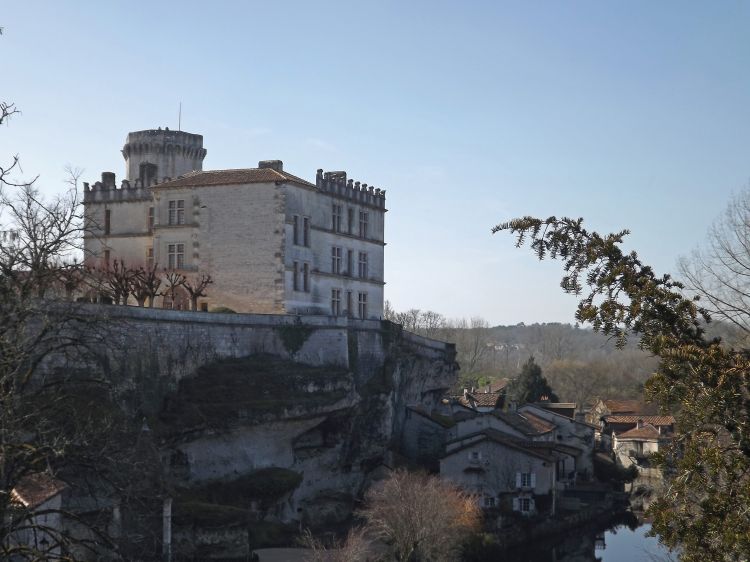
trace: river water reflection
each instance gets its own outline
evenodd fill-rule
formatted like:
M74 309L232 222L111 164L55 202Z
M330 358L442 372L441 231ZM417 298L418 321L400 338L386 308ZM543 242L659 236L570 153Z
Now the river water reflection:
M651 526L647 524L640 525L634 519L628 523L618 522L605 529L591 528L571 531L566 535L550 541L536 541L532 544L518 547L504 553L498 560L505 562L659 562L677 561L677 557L659 544L658 539L646 536Z

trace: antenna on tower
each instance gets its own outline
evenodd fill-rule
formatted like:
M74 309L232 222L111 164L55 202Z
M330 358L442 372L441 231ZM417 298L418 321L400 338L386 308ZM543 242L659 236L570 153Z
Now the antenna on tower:
M178 121L178 131L181 131L181 101L179 102Z

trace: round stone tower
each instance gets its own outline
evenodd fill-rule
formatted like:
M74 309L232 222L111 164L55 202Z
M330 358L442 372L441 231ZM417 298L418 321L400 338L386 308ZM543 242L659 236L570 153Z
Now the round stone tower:
M146 130L129 133L122 152L126 162L127 180L132 181L141 179L141 185L148 186L156 179L162 182L165 177L174 178L192 171L202 171L202 162L207 152L203 147L203 136L180 131L171 131L167 128L163 130L161 128L156 130Z

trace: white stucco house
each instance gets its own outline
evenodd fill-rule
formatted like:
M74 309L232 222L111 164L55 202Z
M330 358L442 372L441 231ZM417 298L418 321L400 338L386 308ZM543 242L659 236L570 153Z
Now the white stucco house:
M519 412L527 415L531 415L545 420L555 425L555 442L564 445L572 447L579 451L576 460L576 471L580 477L586 479L593 475L593 452L595 444L595 432L597 427L582 420L569 417L546 408L541 405L531 404L525 404L519 408Z
M238 312L306 314L377 318L383 314L385 191L347 178L346 171L318 172L312 182L285 171L280 160L259 161L257 167L203 171L202 166L206 152L201 135L158 129L130 133L122 152L126 162L126 176L119 187L113 172L105 172L95 184L84 183L84 205L88 231L84 241L86 265L106 268L117 259L129 266L174 270L187 276L210 275L213 281L198 307L204 311L224 306ZM162 305L174 308L184 307L184 299L163 299Z
M559 477L564 478L565 473L573 468L574 460L569 451L553 443L527 441L493 429L485 429L477 433L461 436L446 443L446 453L440 461L440 475L476 496L479 503L483 508L505 507L524 514L534 514L543 503L546 509L554 514L561 481Z

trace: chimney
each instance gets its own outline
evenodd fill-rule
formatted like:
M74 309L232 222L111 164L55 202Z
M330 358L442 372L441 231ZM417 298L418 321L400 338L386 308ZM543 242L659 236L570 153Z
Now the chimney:
M283 162L280 160L262 160L264 161L259 161L258 166L259 169L269 168L274 170L278 172L283 172Z
M101 182L104 189L115 189L116 178L115 173L111 172L102 172L101 177Z
M643 427L643 421L642 419L638 419L637 423L637 427L638 429L642 429Z

